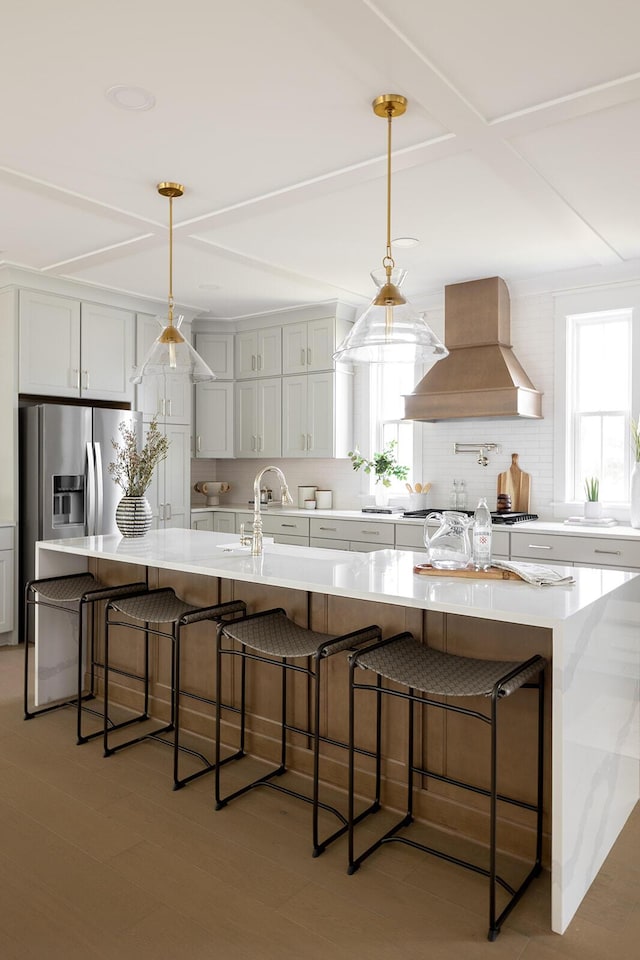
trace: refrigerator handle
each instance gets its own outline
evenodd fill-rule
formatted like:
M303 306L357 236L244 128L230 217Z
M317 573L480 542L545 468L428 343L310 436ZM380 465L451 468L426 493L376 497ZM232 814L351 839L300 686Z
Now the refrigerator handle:
M92 537L95 533L95 526L96 518L95 514L96 502L96 495L95 461L92 442L87 442L87 463L85 489L86 503L86 534Z
M103 467L101 449L101 443L96 441L94 444L96 473L95 477L96 499L96 524L95 531L96 535L105 533L103 524L104 518L104 486Z

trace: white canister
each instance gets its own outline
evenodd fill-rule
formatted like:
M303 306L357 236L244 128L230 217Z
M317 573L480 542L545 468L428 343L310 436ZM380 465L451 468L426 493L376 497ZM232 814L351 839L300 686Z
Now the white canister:
M298 506L301 510L305 505L305 500L314 500L317 488L316 486L298 486Z
M316 505L318 509L332 509L332 490L325 490L317 489L315 495Z
M308 510L312 510L316 508L316 501L313 499L306 499L304 502L304 508Z

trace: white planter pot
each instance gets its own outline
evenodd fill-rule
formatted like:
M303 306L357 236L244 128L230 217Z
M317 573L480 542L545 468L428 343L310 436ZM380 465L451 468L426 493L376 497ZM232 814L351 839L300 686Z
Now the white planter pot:
M585 501L584 508L584 517L590 519L597 519L602 517L603 508L601 501Z

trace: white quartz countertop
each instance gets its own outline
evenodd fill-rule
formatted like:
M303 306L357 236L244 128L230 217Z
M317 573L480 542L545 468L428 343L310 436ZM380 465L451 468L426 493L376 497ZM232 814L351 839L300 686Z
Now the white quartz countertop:
M312 547L265 543L263 556L252 557L246 548L241 552L237 535L174 528L149 532L144 538L123 538L113 535L39 542L38 549L118 561L184 572L250 582L257 582L313 592L543 627L556 627L640 575L621 570L589 568L555 567L576 578L573 585L538 587L518 582L414 575L413 566L426 560L424 553L388 549L369 553L350 552Z

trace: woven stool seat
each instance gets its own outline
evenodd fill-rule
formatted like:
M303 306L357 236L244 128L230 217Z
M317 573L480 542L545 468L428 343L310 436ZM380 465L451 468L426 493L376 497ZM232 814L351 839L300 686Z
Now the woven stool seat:
M37 581L33 581L31 585L32 590L40 596L54 603L61 603L79 601L86 592L103 587L90 573L82 576L72 577L66 577Z
M398 682L427 694L450 696L490 696L496 683L517 667L517 662L484 660L449 654L430 648L419 642L412 636L402 636L392 643L370 652L362 652L358 658L358 666L372 670L388 679ZM501 685L498 691L500 697L508 696L524 684L536 678L545 662L529 665Z
M132 597L120 600L116 598L111 605L113 609L135 620L143 622L168 623L175 623L185 614L197 610L198 608L178 598L172 588L158 591L137 597Z
M322 644L331 641L335 637L300 627L288 618L284 612L277 611L261 617L227 624L222 628L225 635L260 652L280 657L304 657L314 655Z

